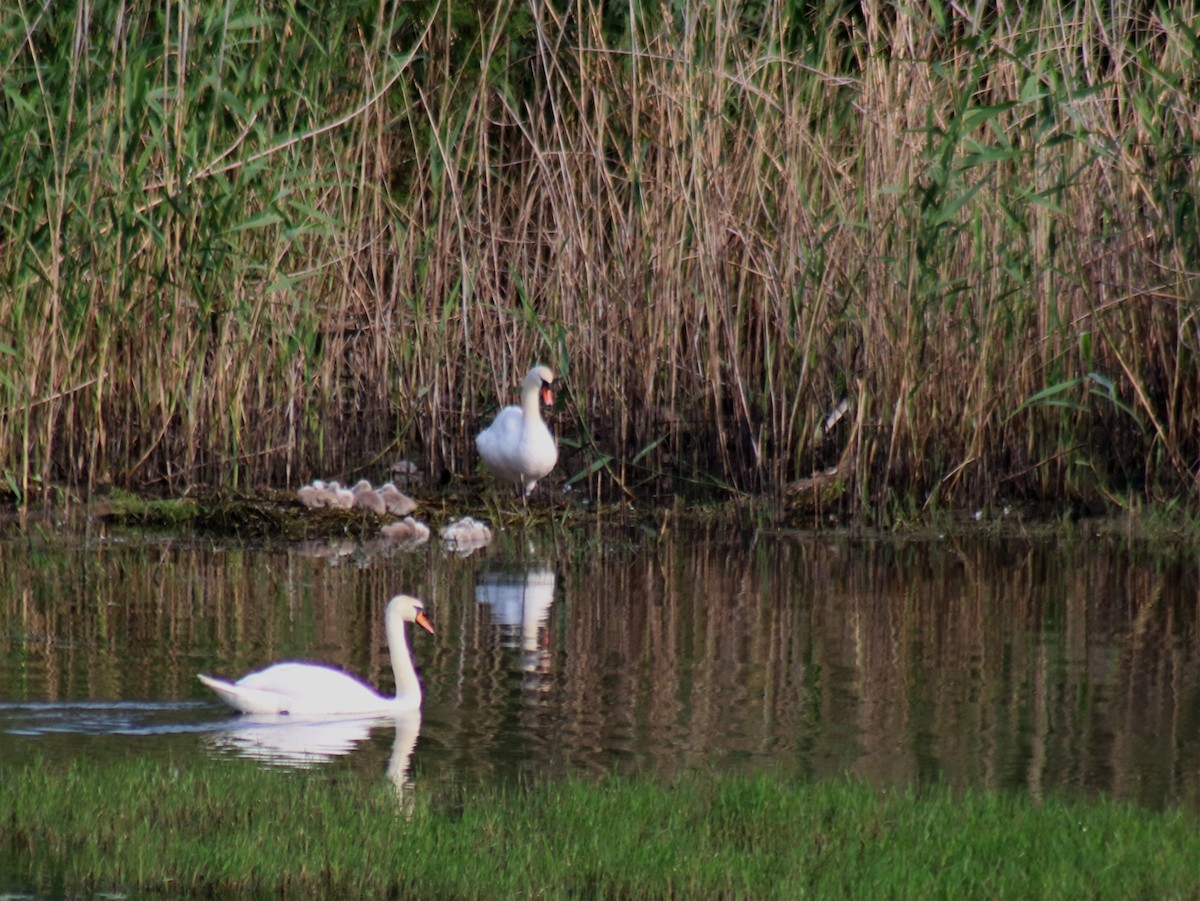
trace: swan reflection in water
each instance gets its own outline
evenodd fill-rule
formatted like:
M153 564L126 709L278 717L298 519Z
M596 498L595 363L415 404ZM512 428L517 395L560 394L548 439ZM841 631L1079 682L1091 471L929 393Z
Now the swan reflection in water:
M480 572L476 578L475 593L476 602L489 608L492 622L500 627L503 647L519 647L522 652L522 669L527 673L545 674L549 670L550 656L546 640L548 636L544 628L548 622L550 609L554 601L555 575L551 569L532 569L534 570Z
M416 710L385 716L307 718L275 714L242 715L228 721L211 734L209 742L216 749L226 751L269 765L302 769L328 763L351 752L368 737L373 729L393 726L395 730L394 742L387 768L387 776L400 794L411 786L409 766L421 727L421 713Z

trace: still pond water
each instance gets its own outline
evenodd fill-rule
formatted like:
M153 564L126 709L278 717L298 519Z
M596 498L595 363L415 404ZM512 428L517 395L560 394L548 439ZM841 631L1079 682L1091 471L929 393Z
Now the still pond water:
M1194 547L1091 535L1084 529L1047 537L966 534L903 539L804 534L699 534L663 537L633 528L565 533L551 529L502 533L489 548L463 557L434 543L416 550L356 541L281 546L171 537L93 527L78 533L38 525L0 541L0 768L38 754L52 764L84 756L249 756L267 764L326 766L333 772L429 782L606 772L670 774L688 770L777 768L807 778L850 773L880 787L936 783L1079 796L1104 793L1151 807L1200 808L1200 572ZM300 726L235 718L194 678L198 671L232 678L284 658L331 662L389 693L394 687L381 618L387 599L401 590L424 598L437 635L408 633L426 696L419 719Z

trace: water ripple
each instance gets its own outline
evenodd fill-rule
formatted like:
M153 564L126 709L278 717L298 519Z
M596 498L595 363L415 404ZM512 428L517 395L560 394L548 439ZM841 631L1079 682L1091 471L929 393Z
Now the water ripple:
M199 701L69 701L65 702L38 702L0 703L0 731L10 735L29 736L60 734L146 736L212 731L212 722L179 722L180 715L203 710L212 706Z

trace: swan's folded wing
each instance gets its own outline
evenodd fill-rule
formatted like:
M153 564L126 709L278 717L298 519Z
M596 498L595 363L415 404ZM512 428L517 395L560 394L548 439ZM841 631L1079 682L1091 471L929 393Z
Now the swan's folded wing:
M286 698L281 697L278 693L235 684L198 674L198 679L216 693L226 704L242 713L253 714L286 714L290 712Z
M500 411L490 426L477 436L476 445L481 457L489 467L506 471L512 468L512 457L521 439L523 419L520 408L509 406Z

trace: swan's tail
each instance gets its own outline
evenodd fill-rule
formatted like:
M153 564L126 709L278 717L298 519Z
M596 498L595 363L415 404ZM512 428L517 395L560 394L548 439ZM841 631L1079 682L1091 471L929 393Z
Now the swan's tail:
M242 713L251 714L286 714L291 712L281 705L279 696L275 693L258 690L241 686L197 673L197 678L205 685L211 689L230 707Z

